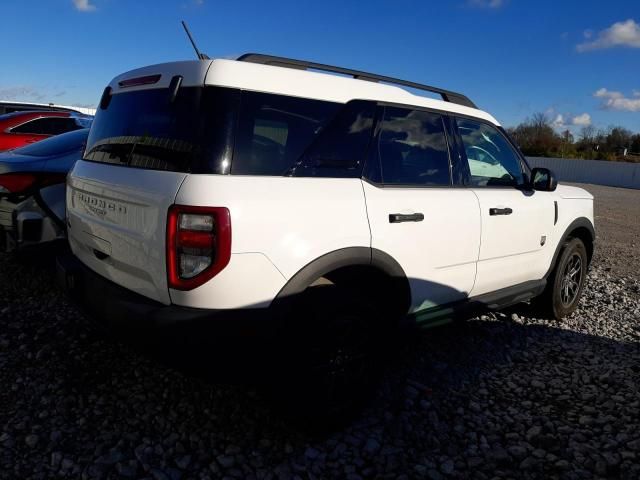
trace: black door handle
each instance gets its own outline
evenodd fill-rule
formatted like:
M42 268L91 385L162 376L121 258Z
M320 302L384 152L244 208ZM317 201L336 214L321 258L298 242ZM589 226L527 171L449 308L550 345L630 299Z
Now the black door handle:
M508 208L491 208L490 207L489 212L491 216L500 215L508 215L512 214L513 210L512 209L507 207Z
M420 213L408 214L401 214L395 213L397 214L389 214L389 223L415 222L419 222L424 220L424 214Z

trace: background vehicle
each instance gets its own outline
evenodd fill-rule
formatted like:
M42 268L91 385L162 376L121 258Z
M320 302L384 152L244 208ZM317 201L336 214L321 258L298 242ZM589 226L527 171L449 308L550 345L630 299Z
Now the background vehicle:
M344 408L366 392L402 318L408 316L415 324L428 325L472 309L502 307L540 295L546 288L551 294L545 304L556 317L575 310L594 246L592 195L578 188L558 187L550 170L531 169L495 119L462 94L359 71L249 53L239 59L171 63L146 67L116 77L104 91L83 158L68 175L67 204L70 247L80 264L61 266L62 278L82 278L71 282L98 319L123 329L172 330L179 339L192 322L211 329L199 339L223 338L222 324L248 333L248 320L279 339L280 348L263 357L282 361L275 371L294 371L296 389L326 411ZM415 95L397 85L440 94L442 101Z
M5 100L0 100L0 115L8 113L23 111L55 111L72 112L91 116L95 115L95 108L83 107L60 105L52 103L29 102Z
M40 142L0 154L0 250L13 250L65 238L65 184L66 174L81 156L88 134L89 129L81 129L46 139Z
M40 141L46 138L70 131L90 127L92 117L75 113L67 112L41 111L23 111L0 115L0 151L16 148Z

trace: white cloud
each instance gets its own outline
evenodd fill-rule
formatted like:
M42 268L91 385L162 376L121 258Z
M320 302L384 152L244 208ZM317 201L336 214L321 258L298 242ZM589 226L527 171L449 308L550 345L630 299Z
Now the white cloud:
M94 11L96 10L96 6L90 2L92 1L90 0L72 0L74 5L76 9L83 12L87 12Z
M579 115L575 116L571 119L571 124L577 126L587 126L591 125L591 117L588 113L584 113Z
M505 5L508 0L468 0L466 4L473 7L493 9L497 9Z
M594 93L594 97L602 99L601 107L608 110L614 110L636 112L640 112L640 93L635 89L632 93L633 98L625 97L623 93L616 91L610 91L605 88L601 88Z
M632 19L615 23L608 28L598 32L597 37L591 41L586 41L576 46L577 52L585 52L595 50L611 48L621 46L636 48L640 48L640 25ZM591 40L593 33L589 30L585 30L584 34L585 40Z
M590 114L586 113L587 112L578 115L557 113L553 107L550 107L545 113L550 116L554 115L550 125L558 131L573 130L573 127L581 127L591 125L592 121Z
M620 92L614 91L610 91L605 88L601 88L592 94L596 97L601 98L606 98L615 99L622 98L623 94Z

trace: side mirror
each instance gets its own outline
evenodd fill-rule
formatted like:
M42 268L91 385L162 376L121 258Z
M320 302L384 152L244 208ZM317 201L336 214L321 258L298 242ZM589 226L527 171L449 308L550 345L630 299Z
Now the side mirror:
M555 191L558 183L556 178L552 171L546 168L533 168L531 172L531 186L534 190L541 191L546 191L550 192Z

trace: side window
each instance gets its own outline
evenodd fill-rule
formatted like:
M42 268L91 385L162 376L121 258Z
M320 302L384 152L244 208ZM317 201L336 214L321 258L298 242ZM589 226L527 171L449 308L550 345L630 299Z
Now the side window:
M243 92L242 96L231 174L242 175L267 175L280 176L289 171L302 154L335 115L342 105L336 103L255 92Z
M52 135L56 135L67 132L75 130L82 128L81 127L74 118L66 118L60 117L51 119L56 121L50 123L51 133Z
M22 124L10 130L12 133L27 134L41 134L45 126L42 122L43 119L35 119Z
M525 183L519 158L508 141L496 128L481 122L458 118L456 121L465 150L471 175L471 185L476 186L517 186Z
M12 133L34 134L51 135L55 135L80 128L72 118L60 117L43 117L27 122L12 129Z
M376 107L373 102L356 100L346 104L299 160L292 170L292 174L299 176L338 177L351 177L360 176L361 168L367 148L371 139Z
M288 123L261 119L256 119L254 123L253 134L254 138L261 137L269 141L275 143L284 148L287 143L288 131Z
M450 167L448 146L442 116L431 112L391 107L386 107L379 137L378 148L383 184L431 186L447 186L451 185L450 176Z

